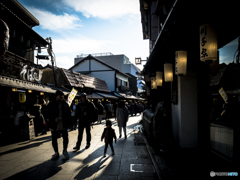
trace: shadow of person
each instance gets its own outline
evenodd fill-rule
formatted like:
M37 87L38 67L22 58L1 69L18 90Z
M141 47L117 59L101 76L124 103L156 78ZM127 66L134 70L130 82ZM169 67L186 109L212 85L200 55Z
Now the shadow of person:
M98 161L93 164L89 166L88 164L82 168L79 172L74 178L75 179L85 179L90 177L100 170L106 166L107 165L103 165L102 167L102 164L111 156L108 156L108 157L104 159L104 157L101 157ZM85 163L91 159L86 158L83 162L84 163Z
M8 180L14 180L19 179L30 180L34 179L35 180L41 180L50 178L62 170L62 168L61 166L67 162L69 161L64 158L63 159L60 155L60 158L56 160L51 160L51 159L39 164L28 168L5 179ZM69 152L69 159L74 158L72 157L76 156L85 151L85 149L82 150L77 152ZM23 168L25 166L31 166L32 163L34 163L34 161L29 162L29 161L27 162L22 164Z

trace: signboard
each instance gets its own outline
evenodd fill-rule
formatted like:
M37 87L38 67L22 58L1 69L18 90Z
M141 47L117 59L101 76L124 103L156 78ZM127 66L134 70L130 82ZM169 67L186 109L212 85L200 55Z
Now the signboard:
M19 101L20 103L24 103L26 100L26 94L22 92L20 93L19 94Z
M67 102L69 105L70 107L71 105L71 104L76 95L78 91L77 90L73 88L71 92L68 97Z
M141 58L135 58L135 64L141 64Z
M224 88L220 88L219 91L220 94L225 102L226 104L228 100L228 98L226 92L222 89Z
M41 83L42 75L43 72L35 67L38 67L34 64L28 61L19 59L17 58L13 58L13 54L11 54L7 52L5 56L6 56L6 59L0 59L0 74L6 76L14 78L32 82L35 83Z

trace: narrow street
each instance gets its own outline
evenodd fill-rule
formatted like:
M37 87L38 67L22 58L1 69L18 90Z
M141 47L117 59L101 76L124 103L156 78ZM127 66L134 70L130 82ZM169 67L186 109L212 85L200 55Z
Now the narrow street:
M69 160L65 160L65 158L62 154L62 138L58 139L60 158L52 162L51 157L54 153L51 142L51 133L49 132L45 135L37 137L35 139L1 147L0 148L0 179L65 179L63 180L72 179L107 179L122 180L131 179L144 180L157 179L156 171L155 170L146 146L142 143L134 143L136 138L140 132L133 128L140 124L139 123L141 116L135 116L129 118L127 125L127 140L123 137L119 139L119 133L116 121L112 118L111 120L117 136L117 142L114 146L115 154L116 155L112 156L110 147L108 147L106 158L103 157L104 146L104 142L101 142L101 137L105 124L105 120L100 124L94 124L91 130L92 137L90 149L85 149L86 137L85 131L80 151L74 152L72 148L75 146L77 140L78 130L72 131L69 132L69 139L68 152L70 157Z

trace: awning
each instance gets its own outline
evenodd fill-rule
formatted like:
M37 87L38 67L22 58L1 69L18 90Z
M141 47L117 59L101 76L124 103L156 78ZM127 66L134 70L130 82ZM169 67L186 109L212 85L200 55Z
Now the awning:
M119 98L115 96L110 94L100 93L96 93L101 96L102 96L107 99L117 99Z
M135 96L131 95L127 95L122 93L118 93L126 99L137 100L139 100L139 98Z
M90 94L92 95L87 95L87 98L90 99L101 99L105 98L95 93Z
M121 96L119 93L115 92L114 91L114 95L120 98L124 98L124 96Z
M57 87L51 87L51 88L54 92L54 94L57 90L61 90L64 94L65 95L71 94L69 93L72 92L65 89Z
M32 90L42 92L55 93L55 91L50 88L50 87L39 84L34 83L30 82L17 79L9 77L3 76L0 75L0 85L2 86L6 86L16 88L24 89L28 90Z

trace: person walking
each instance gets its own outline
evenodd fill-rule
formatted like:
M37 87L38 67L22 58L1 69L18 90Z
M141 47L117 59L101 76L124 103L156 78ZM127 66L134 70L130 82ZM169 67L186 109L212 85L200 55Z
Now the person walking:
M71 106L71 110L72 122L72 129L70 130L76 130L76 122L77 124L76 119L76 115L75 117L76 111L76 105L75 101L73 101Z
M125 137L125 139L127 139L126 130L126 124L128 120L128 111L126 107L125 108L125 103L124 101L120 101L119 106L117 109L116 115L117 117L117 121L119 129L119 135L120 133L119 138L123 137L122 136L122 129L123 129Z
M47 111L47 107L46 102L43 98L42 101L41 110L41 114L40 114L42 118L43 122L42 127L42 131L41 135L47 134L47 126L48 124L46 118L47 114L46 116Z
M112 117L111 113L112 115L112 106L110 101L109 100L105 107L106 111L106 120L110 120L108 119Z
M102 117L103 116L103 112L104 108L101 102L101 100L99 100L97 105L98 113L98 123L102 124L101 123Z
M81 102L77 105L76 112L76 118L79 119L78 138L77 142L75 147L72 148L75 150L79 150L81 145L84 128L85 128L86 132L86 139L87 143L85 149L86 147L86 149L90 147L91 137L91 131L90 133L91 127L90 129L91 123L95 121L95 114L97 114L97 109L93 103L87 99L87 95L86 93L82 93L81 96Z
M116 101L113 106L114 112L114 116L116 121L116 112L118 105L118 103Z
M59 134L61 134L63 138L63 154L67 160L69 157L67 150L68 144L68 133L67 129L71 124L71 113L69 105L68 105L64 99L64 94L61 90L57 90L53 99L48 105L47 107L49 122L49 129L51 130L52 136L52 145L55 152L56 153L52 156L52 160L55 160L59 158L57 139L59 136Z
M104 138L105 142L104 155L105 158L106 156L107 149L108 147L108 143L110 146L112 151L112 155L115 155L113 145L113 139L115 139L115 144L116 142L116 137L115 130L111 127L112 125L111 121L107 120L106 123L106 129L105 127L101 137L101 142Z

